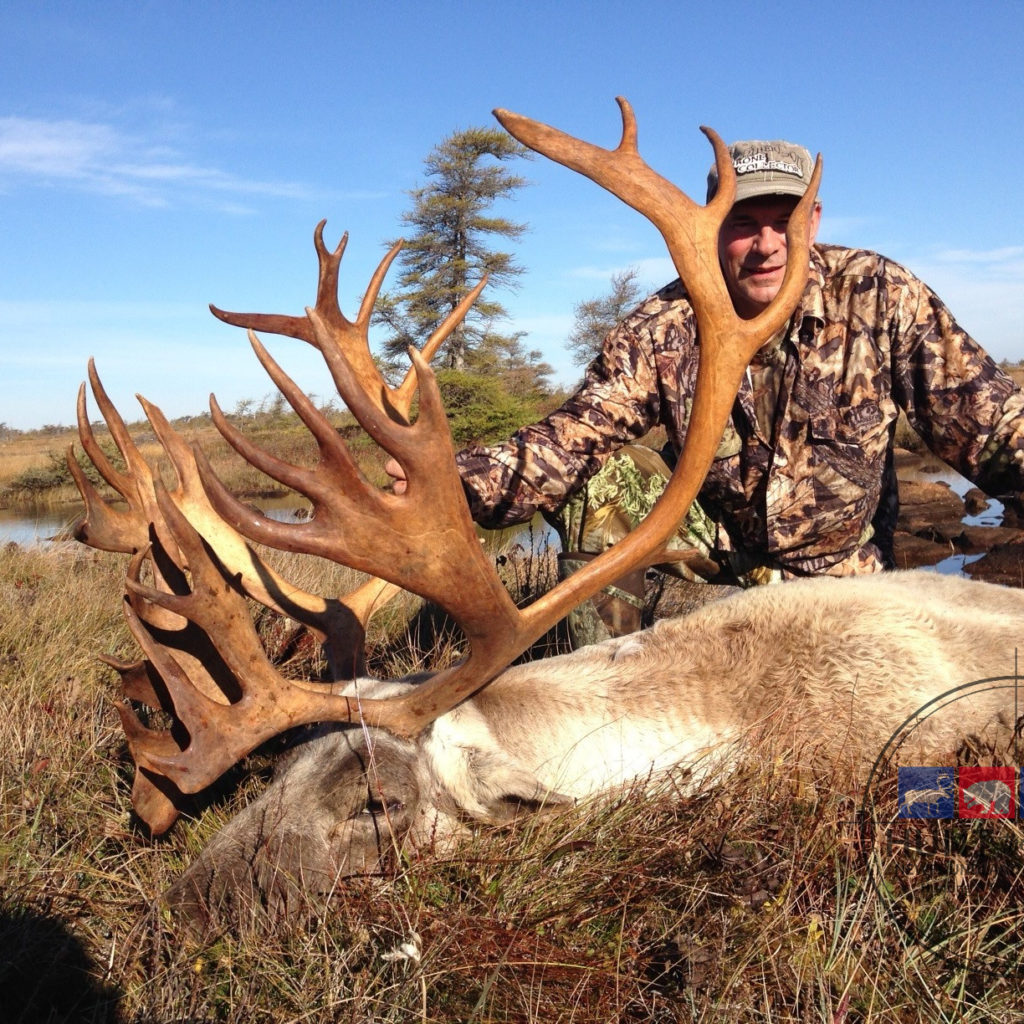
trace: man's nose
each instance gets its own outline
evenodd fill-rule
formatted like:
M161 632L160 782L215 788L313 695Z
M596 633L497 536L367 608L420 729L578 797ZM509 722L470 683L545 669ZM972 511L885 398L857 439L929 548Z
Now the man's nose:
M754 250L763 255L770 255L778 251L781 245L785 244L785 236L777 231L770 225L764 225L757 233L754 238Z

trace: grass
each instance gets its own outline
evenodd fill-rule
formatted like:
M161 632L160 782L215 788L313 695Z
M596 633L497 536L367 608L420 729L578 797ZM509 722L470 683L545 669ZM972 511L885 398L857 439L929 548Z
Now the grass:
M65 452L71 444L80 455L81 447L76 428L49 428L45 430L12 435L0 442L0 507L23 506L53 506L81 502L65 465ZM174 424L187 441L200 444L218 475L233 492L244 497L269 497L287 494L286 488L241 459L220 435L208 417L189 417ZM259 413L238 419L249 439L275 456L307 467L318 458L313 439L293 413L272 415ZM330 417L371 479L383 480L383 458L347 413L331 412ZM174 479L160 446L147 423L129 424L129 429L143 456L163 473L169 483ZM96 437L104 451L118 463L117 451L104 424L93 423Z
M215 832L266 783L278 744L270 744L234 771L161 841L147 839L130 812L131 767L115 707L116 682L98 655L136 656L120 612L124 560L74 546L0 548L0 983L5 1019L13 1024L72 1021L138 1024L185 1022L491 1021L534 1022L824 1022L1017 1021L1024 1012L1018 979L976 975L921 953L895 924L866 880L853 791L839 779L810 790L798 788L783 765L751 757L724 782L696 796L685 796L669 782L653 795L628 793L554 817L525 819L508 828L481 827L453 856L404 863L384 876L342 881L332 899L285 928L256 930L198 945L166 914L158 899ZM390 676L442 664L459 655L460 640L437 614L412 598L389 609L369 639L368 661L374 674ZM18 481L54 465L71 435L19 436L0 445L0 491L17 500ZM232 455L205 420L184 429L210 453L219 474L236 493L256 496L277 488ZM317 652L268 614L260 614L261 634L288 674L316 675L323 667ZM553 561L528 542L503 564L506 581L518 596L548 587L554 578ZM305 463L314 457L307 434L283 424L248 424L249 435L284 458ZM347 589L347 570L275 556L290 577L310 592L337 593ZM557 634L545 638L533 654L561 651L565 641ZM44 501L64 501L73 493L58 485L40 493ZM912 893L915 865L911 860L898 874ZM367 472L379 475L380 465L366 454ZM1024 859L1024 844L1004 855ZM908 913L928 912L910 900Z
M157 898L222 824L264 784L271 758L265 750L252 757L162 841L151 841L135 826L130 809L130 768L113 703L114 675L95 659L105 651L131 657L133 647L120 617L121 559L72 547L24 550L11 545L0 551L0 866L0 981L6 1020L136 1022L561 1021L886 1022L1019 1020L1024 1007L1018 979L977 976L917 953L866 883L850 790L839 782L798 790L782 765L749 759L726 782L697 796L684 796L669 783L651 798L629 793L552 818L527 818L508 828L481 827L452 857L404 863L390 875L342 882L332 900L290 926L195 943L162 911ZM400 616L372 638L371 659L379 672L432 661L456 646L429 612L411 607L418 646L410 643ZM344 585L334 568L305 575L303 585L328 589ZM288 670L316 672L315 655L307 650ZM549 560L538 555L525 580L551 572Z

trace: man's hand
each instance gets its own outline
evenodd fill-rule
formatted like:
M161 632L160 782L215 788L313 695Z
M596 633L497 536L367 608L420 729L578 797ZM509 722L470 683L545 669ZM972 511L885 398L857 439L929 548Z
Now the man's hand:
M384 464L384 471L393 478L393 483L392 487L393 491L396 495L401 495L405 493L407 489L407 479L404 470L397 460L391 458Z

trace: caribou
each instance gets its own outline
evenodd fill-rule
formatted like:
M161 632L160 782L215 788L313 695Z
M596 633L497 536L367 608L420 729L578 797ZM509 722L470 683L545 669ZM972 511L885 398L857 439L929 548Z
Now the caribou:
M368 332L373 304L400 243L380 262L354 320L341 313L336 293L345 240L329 251L319 224L314 237L319 264L316 303L301 316L214 312L223 322L247 328L254 353L315 439L320 459L312 469L291 465L259 449L210 401L215 426L243 459L310 500L313 514L301 524L275 522L232 496L199 450L185 443L155 405L139 398L177 478L173 489L144 461L90 361L90 385L125 464L120 470L105 456L90 427L84 383L77 402L81 442L91 461L124 501L107 502L68 455L87 508L76 535L88 545L129 554L124 612L143 657L130 662L107 659L122 677L121 718L136 772L132 797L138 814L156 835L172 827L185 795L200 792L265 740L299 725L316 726L279 765L273 783L213 839L165 898L190 921L210 922L229 909L262 906L285 914L311 892L328 892L344 877L378 870L391 854L450 849L474 822L507 822L521 813L550 811L680 770L696 788L724 769L731 753L766 743L802 762L863 769L895 728L936 694L958 683L1011 672L1024 621L1024 592L928 573L895 573L841 580L822 578L751 590L643 631L554 658L507 667L574 607L631 570L671 559L666 546L708 470L748 360L789 318L807 278L808 223L822 164L788 226L789 261L783 286L772 305L752 321L736 316L716 261L718 230L733 201L736 179L724 144L709 128L721 187L706 207L696 204L639 157L634 113L621 98L622 141L609 151L507 110L494 112L503 126L522 143L597 182L650 219L660 231L696 310L701 340L700 372L685 447L660 501L635 531L524 609L514 604L478 540L463 494L430 357L465 315L485 281L440 325L397 388L384 382L369 353ZM368 616L401 587L440 605L465 634L467 654L453 667L398 681L367 679L362 649ZM320 350L341 398L375 442L402 465L408 484L402 495L369 483L334 428L265 349L256 331L300 339ZM287 679L269 662L249 613L252 599L305 625L326 647L330 681ZM302 591L267 566L258 545L330 559L369 576L352 594L327 598ZM917 735L934 752L952 751L961 732L1013 737L1015 725L992 693L966 702L955 728L935 723ZM166 713L171 725L158 729L139 714L139 703Z

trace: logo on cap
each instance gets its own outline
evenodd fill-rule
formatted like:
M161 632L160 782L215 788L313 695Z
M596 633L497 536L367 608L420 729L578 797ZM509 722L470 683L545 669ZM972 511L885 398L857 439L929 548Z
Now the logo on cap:
M756 153L734 161L734 167L737 174L741 175L754 172L766 172L777 171L802 177L802 170L798 165L780 160L772 159L765 153Z

